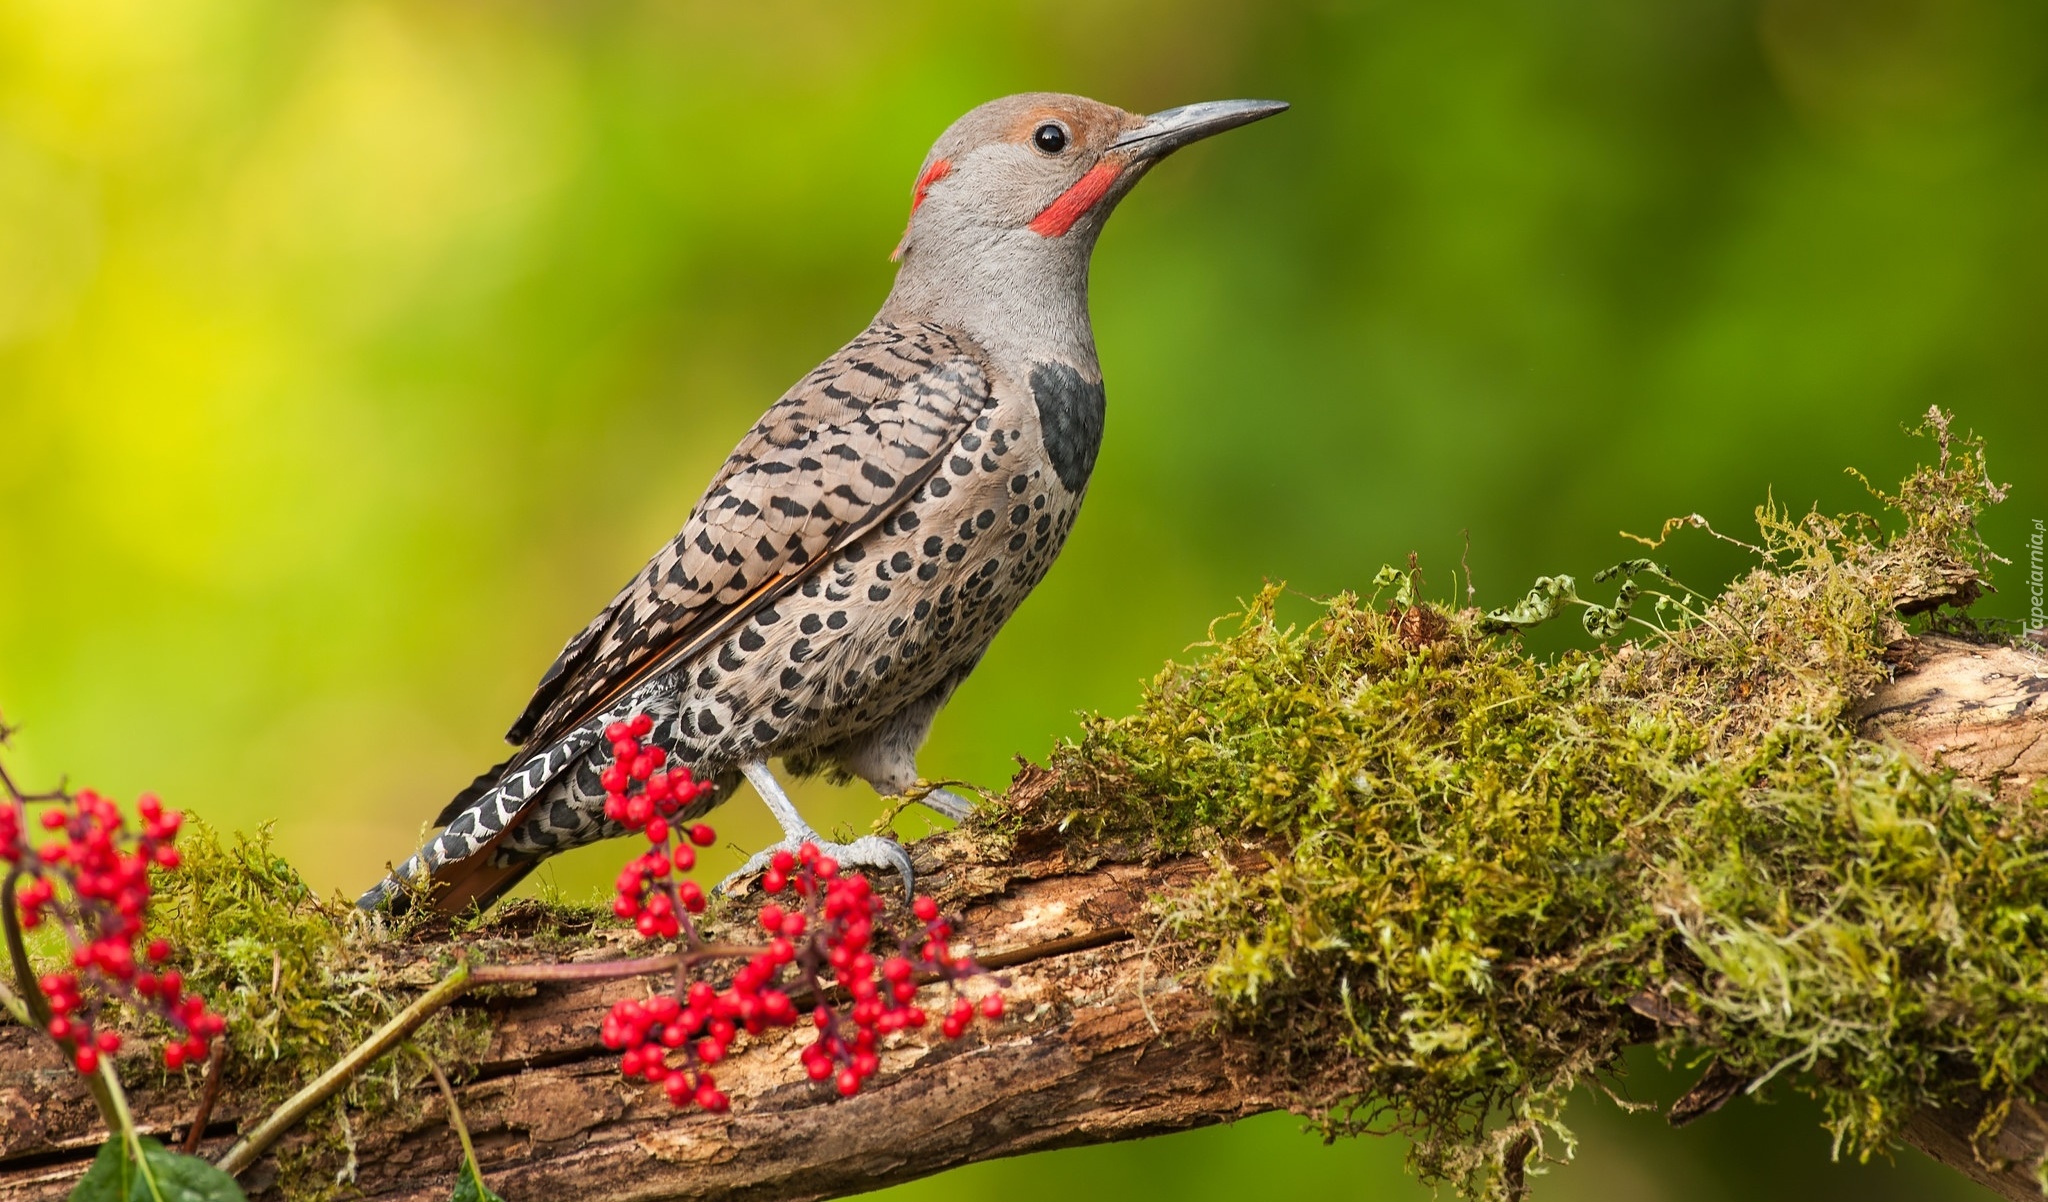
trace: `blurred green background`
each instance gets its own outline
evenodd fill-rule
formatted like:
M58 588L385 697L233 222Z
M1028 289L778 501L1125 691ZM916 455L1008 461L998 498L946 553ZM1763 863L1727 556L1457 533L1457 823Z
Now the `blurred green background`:
M320 887L355 891L412 848L422 820L484 763L553 653L678 524L715 465L768 401L871 316L923 150L952 117L995 94L1070 89L1140 110L1237 95L1289 99L1293 113L1188 151L1151 176L1111 225L1098 253L1093 301L1112 414L1088 508L1063 559L937 725L925 769L995 785L1092 710L1126 711L1148 675L1270 575L1313 594L1356 585L1414 549L1445 597L1469 536L1480 602L1504 603L1540 573L1588 573L1628 552L1615 535L1695 510L1740 533L1756 501L1858 506L1847 464L1893 481L1919 451L1899 430L1935 402L1984 435L2013 499L1986 524L1993 546L2017 559L2048 494L2048 6L2032 0L1588 0L1013 3L13 0L0 7L0 711L22 725L15 764L127 794L149 787L227 828L274 820L283 849ZM1964 1198L1975 1189L1907 1153L1895 1167L1834 1166L1810 1108L1742 1104L1681 1134L1589 1098L1582 1161L1540 1182L1538 1199ZM899 1198L1335 1195L1419 1200L1388 1140L1323 1145L1282 1115L1226 1129L980 1166L901 1189ZM1729 549L1695 538L1671 551L1683 576L1707 586L1743 568ZM617 852L600 848L557 864L542 883L580 896L607 879ZM865 827L876 807L865 790L807 790L818 817ZM720 816L724 835L751 846L771 829L750 798ZM1628 1090L1668 1101L1687 1081L1642 1063ZM1990 612L2022 613L2024 576L2012 569Z

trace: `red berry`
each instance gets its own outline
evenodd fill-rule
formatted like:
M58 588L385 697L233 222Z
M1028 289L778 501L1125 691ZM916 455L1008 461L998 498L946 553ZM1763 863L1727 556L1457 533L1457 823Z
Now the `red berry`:
M164 1048L163 1057L166 1068L173 1070L180 1069L185 1061L183 1045L177 1043L171 1043Z
M627 724L628 730L631 735L637 737L643 737L651 732L653 728L653 722L651 716L643 712L634 714Z
M688 834L690 841L700 847L709 846L715 842L716 836L714 829L707 824L697 823L690 827Z
M835 1081L836 1090L842 1097L851 1097L858 1093L860 1088L860 1077L850 1068L840 1069Z
M990 993L983 998L980 1004L980 1012L986 1018L992 1020L1001 1018L1004 1012L1004 1001L1000 993Z
M913 912L919 920L929 923L938 917L939 909L935 901L931 897L919 895L913 902Z
M99 1062L99 1055L96 1049L90 1045L81 1045L76 1051L74 1061L77 1070L83 1074L93 1073L97 1069Z

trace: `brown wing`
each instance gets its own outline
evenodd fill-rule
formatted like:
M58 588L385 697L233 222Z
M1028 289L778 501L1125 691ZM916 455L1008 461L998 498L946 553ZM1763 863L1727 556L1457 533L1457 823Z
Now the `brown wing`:
M697 504L682 530L559 655L507 737L514 744L549 742L676 658L687 655L798 583L806 572L883 519L912 495L992 399L988 379L966 342L930 325L899 327L878 322L793 387L743 439Z

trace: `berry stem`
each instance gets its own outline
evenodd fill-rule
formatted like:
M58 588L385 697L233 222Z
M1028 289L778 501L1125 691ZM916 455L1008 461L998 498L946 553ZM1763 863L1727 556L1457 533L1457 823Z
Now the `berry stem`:
M448 1107L450 1125L458 1136L464 1157L463 1171L472 1175L479 1186L483 1185L480 1165L477 1159L470 1133L449 1079L437 1061L416 1045L408 1044L408 1048L426 1064Z
M687 969L707 960L720 959L742 959L763 953L767 948L732 944L703 944L685 951L654 957L582 963L548 963L478 966L471 971L471 985L483 985L553 981L594 981L619 979Z
M96 1101L102 1099L103 1111L111 1110L114 1120L109 1122L110 1138L118 1137L123 1140L126 1151L155 1202L164 1202L164 1198L144 1151L123 1089L114 1065L114 1058L110 1055L99 1059L97 1074L89 1079L93 1084Z
M217 1167L232 1176L248 1168L281 1135L342 1088L361 1071L409 1037L430 1018L464 994L472 986L472 970L467 960L462 961L433 987L273 1112L217 1161Z
M197 1154L220 1090L227 1049L226 1039L216 1039L210 1051L201 1096L180 1150L184 1155L193 1156Z
M22 1003L32 1021L28 1025L38 1029L47 1028L53 1014L34 973L20 924L16 893L23 870L17 863L8 872L0 887L0 927ZM118 1092L118 1082L109 1088L111 1065L106 1073L88 1076L87 1082L110 1136L118 1134L130 1140L130 1152L140 1153L133 1143L134 1135L125 1100ZM9 780L0 779L16 805L21 805L21 796Z

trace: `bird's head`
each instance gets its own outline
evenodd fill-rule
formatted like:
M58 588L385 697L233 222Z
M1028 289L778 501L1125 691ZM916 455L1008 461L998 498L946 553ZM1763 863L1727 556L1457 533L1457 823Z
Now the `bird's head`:
M1277 101L1237 100L1198 103L1149 115L1136 114L1077 95L1027 92L980 105L953 123L935 143L915 180L910 221L894 256L903 263L898 281L953 288L998 284L1010 277L1046 275L1046 268L1080 273L1083 289L1088 254L1110 211L1154 163L1189 143L1283 111L1288 105Z

